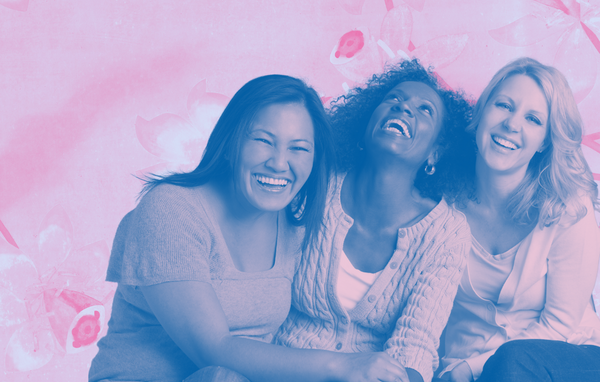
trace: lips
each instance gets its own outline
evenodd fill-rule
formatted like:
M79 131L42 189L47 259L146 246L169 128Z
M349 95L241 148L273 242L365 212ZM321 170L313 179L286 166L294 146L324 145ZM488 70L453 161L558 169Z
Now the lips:
M386 121L382 128L384 130L389 131L397 135L402 136L408 138L412 138L410 130L410 125L402 119L391 119Z
M517 144L505 138L496 135L492 135L492 140L498 145L504 148L511 150L516 150L520 147Z

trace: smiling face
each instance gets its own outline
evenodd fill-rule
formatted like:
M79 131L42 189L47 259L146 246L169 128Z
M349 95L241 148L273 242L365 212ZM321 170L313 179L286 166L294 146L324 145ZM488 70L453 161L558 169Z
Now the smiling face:
M549 107L543 92L537 83L531 78L525 75L518 74L510 77L503 81L492 94L488 100L477 128L476 139L478 150L478 162L488 170L506 173L522 173L523 177L531 159L537 151L541 151L546 147L545 142L548 130Z
M305 107L297 102L288 104L273 104L261 110L256 117L242 145L241 153L234 179L242 204L247 204L261 211L278 211L286 207L293 199L309 177L312 169L314 157L314 130L312 120Z
M444 110L444 105L439 95L429 86L420 82L407 81L399 84L390 91L371 116L365 135L365 147L372 156L378 153L388 154L419 165L429 158L431 163L435 163L435 144L442 126Z

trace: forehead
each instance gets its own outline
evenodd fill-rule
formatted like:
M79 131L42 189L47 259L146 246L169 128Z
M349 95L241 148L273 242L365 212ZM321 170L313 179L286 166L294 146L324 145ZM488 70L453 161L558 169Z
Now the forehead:
M299 102L293 102L289 103L278 103L270 104L262 108L256 113L255 117L249 127L249 131L261 130L268 131L272 133L283 134L306 134L313 135L313 125L312 118L304 104Z
M435 99L441 102L441 98L435 90L428 85L424 83L416 81L406 81L400 83L393 88L389 93L398 92L404 93L408 95L428 98L432 101Z
M507 78L497 86L494 95L504 95L510 97L515 101L526 102L540 111L547 111L548 105L545 94L539 84L532 78L526 75L520 74L516 74Z

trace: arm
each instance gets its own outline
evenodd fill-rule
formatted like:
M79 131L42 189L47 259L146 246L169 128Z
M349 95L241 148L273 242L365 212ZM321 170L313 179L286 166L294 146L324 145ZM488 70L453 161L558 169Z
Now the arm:
M581 322L586 306L589 304L596 279L600 254L600 233L596 224L591 203L586 203L588 213L578 222L567 228L558 227L559 231L552 243L547 258L548 271L546 277L546 284L545 303L538 320L533 322L522 332L510 339L546 339L566 341Z
M389 381L407 381L403 366L384 353L347 354L316 350L293 349L238 337L230 336L226 318L211 284L195 281L181 281L164 283L142 287L142 291L149 305L163 327L175 342L200 368L210 365L214 365L226 367L257 381L369 381L374 380Z
M386 351L400 361L407 367L419 372L425 382L432 379L433 371L437 366L437 348L441 334L449 316L461 276L466 263L466 255L469 249L468 229L465 235L460 236L459 243L448 250L442 245L439 250L444 252L434 255L434 262L422 272L408 300L407 305L398 320L392 336L385 344Z

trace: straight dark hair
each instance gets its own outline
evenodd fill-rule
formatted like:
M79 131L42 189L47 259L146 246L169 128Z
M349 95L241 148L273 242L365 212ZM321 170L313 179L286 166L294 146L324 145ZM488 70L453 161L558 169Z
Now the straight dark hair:
M185 187L194 187L202 185L213 179L228 177L232 177L238 164L242 146L258 113L268 106L275 104L284 104L297 103L305 107L311 118L314 129L314 160L311 174L292 202L286 208L287 217L291 224L305 227L305 234L302 246L303 251L315 240L323 225L323 218L328 189L329 180L335 164L332 133L321 101L315 90L299 79L284 75L267 75L250 80L235 94L223 112L209 138L200 163L192 172L173 173L163 176L149 173L144 179L145 184L140 194L142 196L157 186L164 183Z

